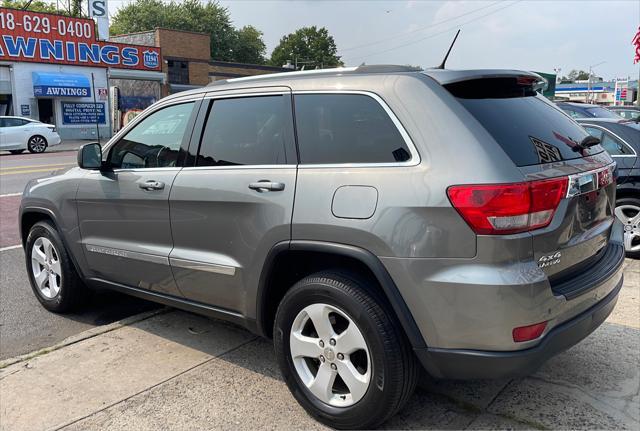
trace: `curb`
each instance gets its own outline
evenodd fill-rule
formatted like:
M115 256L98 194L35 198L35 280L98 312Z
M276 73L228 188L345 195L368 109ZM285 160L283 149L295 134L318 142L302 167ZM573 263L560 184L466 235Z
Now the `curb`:
M150 318L159 315L167 313L174 310L172 308L167 307L145 312L105 325L89 329L78 334L71 336L52 346L44 348L22 355L0 361L0 370L12 365L29 360L36 357L58 350L62 348L105 333L113 331L118 329Z

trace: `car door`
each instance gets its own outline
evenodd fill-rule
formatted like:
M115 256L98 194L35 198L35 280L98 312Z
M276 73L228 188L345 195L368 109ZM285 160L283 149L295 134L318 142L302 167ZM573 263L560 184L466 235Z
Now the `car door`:
M0 118L0 150L2 150L6 147L8 146L5 142L6 122L5 118Z
M159 106L129 127L114 144L105 149L105 168L100 171L89 171L79 184L77 195L77 208L83 247L91 277L132 287L152 290L171 295L179 295L168 260L173 244L170 226L168 200L173 182L183 162L186 146L190 137L200 100L183 100Z
M27 122L19 118L7 117L4 119L3 136L3 143L5 148L15 149L21 147L26 148L27 139L25 137L25 131L24 124Z
M170 255L170 260L178 287L186 298L243 314L254 307L255 291L263 264L269 251L276 243L289 240L296 175L296 159L290 89L283 87L248 90L242 94L209 94L203 103L197 125L201 124L201 132L194 131L190 150L193 154L191 166L185 166L175 179L170 198L171 226L174 238L174 248Z

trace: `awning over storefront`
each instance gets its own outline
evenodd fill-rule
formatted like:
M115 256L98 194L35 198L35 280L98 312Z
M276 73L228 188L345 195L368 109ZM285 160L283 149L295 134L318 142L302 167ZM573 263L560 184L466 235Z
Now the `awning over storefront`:
M91 92L91 87L89 78L83 75L75 74L58 73L36 72L32 72L32 78L34 97L88 97Z
M111 79L122 79L139 80L160 81L164 81L164 73L160 72L148 71L137 70L123 69L116 69L110 68L107 76Z

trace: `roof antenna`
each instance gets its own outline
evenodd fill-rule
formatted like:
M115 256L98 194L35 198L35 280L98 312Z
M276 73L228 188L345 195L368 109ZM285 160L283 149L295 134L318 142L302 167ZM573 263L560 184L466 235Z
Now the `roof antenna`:
M446 54L442 62L436 69L443 69L445 68L445 64L452 49L457 39L460 32L460 30L459 28Z

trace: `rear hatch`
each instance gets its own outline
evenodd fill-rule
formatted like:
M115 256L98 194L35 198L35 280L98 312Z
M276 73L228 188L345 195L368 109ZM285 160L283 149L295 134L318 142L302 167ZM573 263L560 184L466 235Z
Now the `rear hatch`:
M620 244L609 242L614 221L615 183L615 164L601 146L589 140L587 132L552 103L535 91L543 81L538 75L522 72L501 72L479 77L463 76L441 83L491 135L499 146L522 172L524 181L497 189L491 186L450 188L448 192L451 202L478 234L500 235L527 232L531 235L534 258L541 269L545 272L557 294L569 297L583 292L589 286L574 286L576 276L590 270L603 271L602 265L618 265L620 261ZM483 207L475 213L467 207L479 204Z

